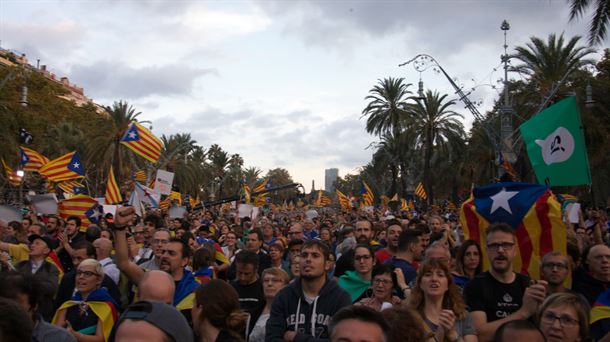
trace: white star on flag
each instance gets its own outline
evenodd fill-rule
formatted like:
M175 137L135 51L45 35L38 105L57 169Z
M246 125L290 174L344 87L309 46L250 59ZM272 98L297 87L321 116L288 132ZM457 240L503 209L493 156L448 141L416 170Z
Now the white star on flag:
M501 208L507 211L508 213L512 214L512 212L509 203L510 199L518 194L518 191L507 191L503 187L502 190L496 194L489 197L493 200L491 208L490 214L493 214L497 209Z
M135 139L136 135L136 133L132 131L131 132L130 131L128 135L131 139Z
M74 168L77 169L81 166L80 165L78 162L75 162L73 165Z

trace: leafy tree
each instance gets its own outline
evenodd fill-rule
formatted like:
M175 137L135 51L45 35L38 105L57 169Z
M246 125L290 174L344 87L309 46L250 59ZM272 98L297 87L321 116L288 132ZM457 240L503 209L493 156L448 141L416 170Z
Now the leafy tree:
M362 116L368 116L366 127L367 132L380 136L389 133L396 137L398 136L404 124L404 120L408 117L406 110L407 102L411 93L407 88L412 84L406 84L403 78L394 78L390 77L383 80L378 80L378 84L369 91L369 95L364 98L370 102L362 112Z

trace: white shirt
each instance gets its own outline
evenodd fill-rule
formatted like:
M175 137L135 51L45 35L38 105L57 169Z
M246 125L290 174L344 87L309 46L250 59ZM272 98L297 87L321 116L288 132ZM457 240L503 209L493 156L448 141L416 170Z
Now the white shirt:
M120 277L120 272L119 270L111 258L108 257L99 261L104 269L104 273L107 275L118 285Z

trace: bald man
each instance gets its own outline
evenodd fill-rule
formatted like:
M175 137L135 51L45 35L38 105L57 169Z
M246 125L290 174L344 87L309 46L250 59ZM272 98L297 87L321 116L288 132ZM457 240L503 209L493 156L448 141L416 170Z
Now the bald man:
M139 300L158 301L172 305L175 288L175 284L173 278L166 272L158 270L151 270L144 274L138 285L138 294Z
M572 289L576 292L581 294L588 300L590 305L592 305L600 294L610 287L610 248L602 243L591 247L587 256L588 272L577 272L575 277L574 277Z
M95 246L97 260L100 262L104 270L104 273L107 275L118 285L120 277L120 272L113 260L110 257L112 252L113 246L112 241L106 238L97 238L93 243L94 248Z

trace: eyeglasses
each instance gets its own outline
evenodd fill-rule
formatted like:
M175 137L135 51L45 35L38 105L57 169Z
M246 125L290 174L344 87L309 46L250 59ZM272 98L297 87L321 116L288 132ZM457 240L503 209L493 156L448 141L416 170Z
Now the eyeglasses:
M142 231L135 231L134 234L137 235L141 235L145 233Z
M505 243L495 243L487 244L488 251L489 250L497 251L501 248L504 250L509 250L513 248L515 244L516 243L503 242Z
M541 320L546 323L548 324L552 324L556 321L554 320L559 320L561 326L564 327L571 326L575 326L579 324L579 320L575 319L572 318L566 315L558 316L551 312L546 311L543 315L542 314Z
M163 239L162 240L160 239L155 239L154 238L153 243L158 244L166 244L170 241L169 240Z
M358 256L355 256L354 258L356 261L367 260L371 259L373 257L370 255L362 255Z
M374 279L373 283L376 285L382 285L386 286L392 284L392 280L382 279Z
M76 272L76 276L84 275L86 277L98 276L98 274L94 272L89 271L85 271L77 270Z
M560 270L567 269L567 265L566 265L562 263L553 263L549 262L542 265L543 268L547 269L551 269L551 270L556 268Z

